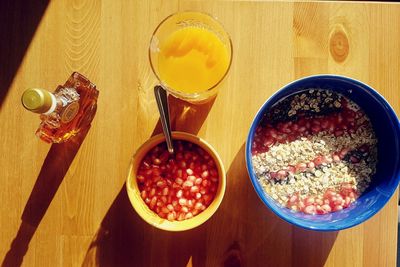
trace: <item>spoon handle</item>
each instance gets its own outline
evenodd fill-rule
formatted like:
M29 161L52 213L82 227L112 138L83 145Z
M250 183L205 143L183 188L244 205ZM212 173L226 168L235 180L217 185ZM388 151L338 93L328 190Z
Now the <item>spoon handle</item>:
M154 91L157 104L160 115L160 118L163 130L166 140L168 150L171 154L175 152L174 151L172 141L169 112L167 93L165 89L161 86L157 85L154 87Z

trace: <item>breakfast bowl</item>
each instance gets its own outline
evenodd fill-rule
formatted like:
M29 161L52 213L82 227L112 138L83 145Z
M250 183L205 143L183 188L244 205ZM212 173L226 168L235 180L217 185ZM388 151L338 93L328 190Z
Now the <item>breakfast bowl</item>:
M202 139L194 135L182 132L172 132L175 153L171 155L167 150L164 135L160 134L152 137L143 144L136 152L130 164L126 187L130 202L139 216L149 224L157 228L168 231L182 231L194 228L207 221L217 210L224 196L226 185L225 169L219 156L212 146Z
M400 124L395 112L384 98L370 86L351 78L335 75L316 75L303 78L290 83L279 90L264 103L254 118L247 138L245 154L248 173L254 188L262 202L280 218L294 225L307 229L318 231L336 231L355 226L367 220L383 208L394 193L399 183L400 175ZM297 157L307 159L308 156L314 160L301 162ZM304 148L302 153L296 152L302 144ZM266 137L260 142L260 136L265 133ZM290 165L278 168L283 162ZM304 131L309 135L296 133ZM321 151L329 151L325 156Z

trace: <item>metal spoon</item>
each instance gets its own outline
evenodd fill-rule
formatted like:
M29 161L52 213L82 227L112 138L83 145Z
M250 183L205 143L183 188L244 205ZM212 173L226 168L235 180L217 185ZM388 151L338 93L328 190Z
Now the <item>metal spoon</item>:
M160 115L160 118L163 130L166 139L167 147L170 154L174 153L174 151L172 141L169 112L168 103L167 93L165 89L161 86L159 85L154 86L154 91L157 104Z

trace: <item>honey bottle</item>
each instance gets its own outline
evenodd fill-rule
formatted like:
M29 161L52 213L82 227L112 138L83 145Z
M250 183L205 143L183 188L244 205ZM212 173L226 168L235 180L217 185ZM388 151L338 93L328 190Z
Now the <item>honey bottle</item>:
M63 85L59 85L53 93L43 89L34 88L28 89L23 93L21 100L24 107L28 110L40 114L41 123L35 134L47 143L59 143L64 142L81 131L90 126L92 120L96 112L97 106L97 100L99 93L95 84L92 83L85 77L75 71Z

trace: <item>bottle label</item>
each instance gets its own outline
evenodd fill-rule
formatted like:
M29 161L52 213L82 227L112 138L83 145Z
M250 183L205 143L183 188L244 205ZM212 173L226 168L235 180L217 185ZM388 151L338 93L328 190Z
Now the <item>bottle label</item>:
M74 119L77 114L79 110L79 102L75 101L77 102L73 102L67 106L64 110L61 115L61 122L64 123L68 123Z

